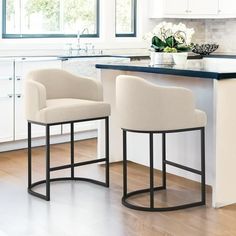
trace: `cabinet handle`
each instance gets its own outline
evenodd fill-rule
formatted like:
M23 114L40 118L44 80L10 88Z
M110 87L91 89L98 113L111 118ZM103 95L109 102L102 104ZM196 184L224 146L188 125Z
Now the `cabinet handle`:
M20 75L19 77L18 75L16 78L17 81L20 81L21 79Z
M21 98L23 96L20 94L16 94L17 99L18 98Z
M191 13L193 11L189 10L188 13Z
M8 99L13 98L13 94L8 94L4 97L0 97L0 99Z
M11 77L1 77L0 80L7 80L12 81L14 79Z
M218 9L218 13L221 13L223 11L219 10Z

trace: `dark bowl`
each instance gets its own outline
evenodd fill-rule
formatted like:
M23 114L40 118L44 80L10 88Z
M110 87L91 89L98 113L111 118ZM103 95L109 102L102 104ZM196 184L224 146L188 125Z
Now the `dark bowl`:
M197 54L204 55L208 55L218 49L219 45L215 44L204 44L198 45L200 44L195 44L194 46L193 44L192 51L192 52Z

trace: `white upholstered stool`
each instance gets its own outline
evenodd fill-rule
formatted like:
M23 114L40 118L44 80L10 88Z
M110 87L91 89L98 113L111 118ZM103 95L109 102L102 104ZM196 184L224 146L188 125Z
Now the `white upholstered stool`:
M155 85L141 78L132 76L121 75L117 77L116 88L117 109L119 116L120 124L123 131L123 194L122 203L126 206L135 210L154 211L166 211L182 209L196 206L205 205L205 131L205 127L207 122L207 118L205 113L199 110L195 109L194 98L192 92L188 89L176 87L164 87ZM200 175L201 177L201 201L169 207L160 207L154 206L154 192L160 190L166 190L166 165L170 165ZM148 133L150 146L150 188L139 190L128 193L127 188L127 132ZM166 160L166 137L168 133L195 131L198 130L201 132L201 171ZM162 134L162 186L156 187L154 185L153 140L154 134ZM146 206L141 206L129 201L131 197L137 196L145 193L150 193L150 205Z
M102 86L100 82L91 79L79 77L62 70L56 69L35 70L28 74L25 84L26 119L28 120L28 192L33 195L46 200L50 201L50 182L54 181L73 180L78 180L87 181L104 186L109 187L109 125L110 105L102 101L103 99L102 90ZM94 120L105 120L105 138L106 140L105 157L103 158L78 163L74 163L74 123L80 122L91 121ZM59 124L70 124L71 140L71 157L70 164L51 168L50 165L50 127ZM32 167L31 136L31 124L35 124L45 126L46 132L46 179L38 182L32 183ZM74 175L74 168L80 166L100 162L106 162L106 177L105 183L93 179L76 177ZM50 178L50 172L65 169L70 167L71 171L70 177L58 178ZM46 183L46 195L38 193L32 189L34 187Z

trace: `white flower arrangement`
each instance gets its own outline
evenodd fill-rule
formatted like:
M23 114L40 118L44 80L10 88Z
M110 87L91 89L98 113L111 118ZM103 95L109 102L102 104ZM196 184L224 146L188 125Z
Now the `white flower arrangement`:
M164 52L176 52L189 51L191 47L191 43L193 34L195 33L193 28L187 28L185 24L181 23L177 24L175 24L168 22L161 22L161 23L154 27L154 29L150 32L146 34L145 33L144 39L149 42L151 43L152 47L155 51Z

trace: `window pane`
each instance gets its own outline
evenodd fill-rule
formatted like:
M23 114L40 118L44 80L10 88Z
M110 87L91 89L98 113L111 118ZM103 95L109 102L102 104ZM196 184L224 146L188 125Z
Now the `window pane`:
M9 33L20 33L20 1L18 0L8 0L6 3L6 17L5 15L6 26Z
M68 34L72 35L76 35L78 31L82 32L83 29L86 29L85 34L89 35L93 35L97 34L97 9L98 5L97 4L98 0L2 0L6 3L6 7L5 22L6 22L5 29L5 34L14 34L25 35L29 34L32 35L36 34L41 35L54 34L61 35Z
M96 1L92 0L64 0L64 8L63 6L64 12L64 23L63 27L65 32L70 33L81 31L86 28L89 31L84 33L88 34L86 33L92 34L96 34Z
M38 34L47 33L59 33L60 31L60 0L22 0L22 18L21 16L22 22L22 28L21 30L23 34L35 34L40 33Z
M135 6L136 0L116 0L116 34L134 34L135 32L135 10L136 12Z

